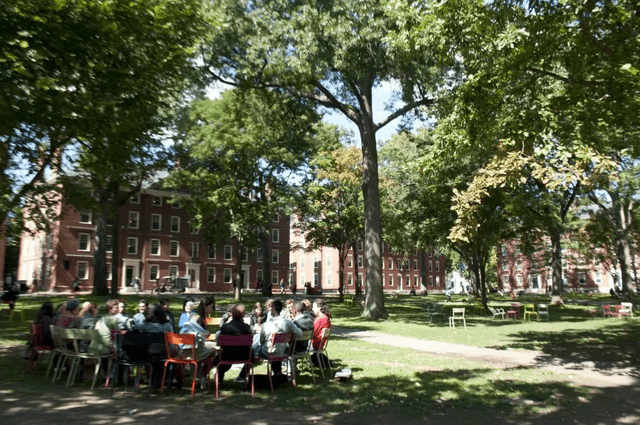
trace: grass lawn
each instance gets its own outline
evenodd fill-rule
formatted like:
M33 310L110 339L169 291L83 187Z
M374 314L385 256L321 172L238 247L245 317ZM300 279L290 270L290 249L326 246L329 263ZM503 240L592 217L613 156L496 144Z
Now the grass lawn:
M472 418L478 423L554 423L565 420L585 424L607 424L637 418L640 423L640 413L632 395L638 393L638 386L602 388L576 384L567 373L554 373L544 369L524 367L509 368L459 357L440 356L406 349L377 345L355 339L332 336L328 353L340 366L352 369L354 378L345 382L323 381L314 386L308 373L301 374L297 389L285 384L279 387L273 397L269 390L259 389L255 400L241 390L241 385L230 382L236 374L228 372L222 401L216 401L211 392L197 390L197 397L191 399L187 390L173 391L167 396L153 395L149 400L144 392L136 394L116 391L115 400L130 403L155 403L172 410L191 405L193 412L180 414L250 415L242 421L249 422L253 413L257 418L274 409L280 409L287 415L300 415L319 423L387 423L400 420L406 423L446 423ZM331 302L334 326L476 346L511 350L534 349L550 355L560 362L590 362L591 367L601 370L626 367L637 377L640 355L640 320L593 319L584 314L584 306L551 307L551 321L532 322L492 320L490 316L468 316L466 329L450 330L446 322L430 324L424 312L424 303L437 297L402 297L385 301L390 317L387 321L372 321L361 319L359 307L348 307L335 301ZM45 297L22 297L17 305L28 313L24 322L0 321L0 397L18 400L41 397L52 397L52 393L66 391L62 382L54 384L45 379L42 364L39 374L23 373L24 361L19 358L16 344L24 344L29 323ZM173 298L172 309L177 319L182 305L178 298ZM88 392L88 384L79 381L73 391ZM218 311L234 300L218 297ZM248 309L259 298L250 296L242 299ZM141 296L126 296L129 305L134 307ZM97 389L93 393L108 399L108 391ZM88 299L104 303L105 299L81 296L82 301ZM258 366L255 373L265 374L265 366ZM53 297L54 306L66 297Z

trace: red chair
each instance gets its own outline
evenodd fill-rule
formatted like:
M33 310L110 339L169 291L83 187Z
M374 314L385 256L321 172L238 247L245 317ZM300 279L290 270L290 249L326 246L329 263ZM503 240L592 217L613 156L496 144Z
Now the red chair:
M163 392L165 384L167 369L170 364L174 364L179 366L190 365L194 366L191 394L193 398L195 391L195 387L197 379L198 364L201 360L197 360L195 353L195 334L177 334L168 332L164 334L167 359L164 365L164 369L161 386L161 393ZM179 345L182 344L183 348L181 354L186 356L186 358L178 357L178 352L172 349L171 345Z
M43 341L44 340L43 325L41 324L30 324L30 330L32 345L32 349L26 364L25 370L28 371L37 368L37 363L40 359L42 354L49 353L54 350L54 346L45 345Z
M252 359L253 355L252 351L253 335L248 335L219 335L217 345L221 347L219 354L219 362L216 366L216 378L215 382L216 388L216 398L219 398L219 366L226 365L242 364L244 367L249 366L251 369L250 375L251 385L251 395L255 398L254 371ZM242 358L227 358L230 357L242 357L243 353L246 357ZM246 375L245 380L246 383Z
M267 358L266 359L262 358L261 360L267 363L267 375L269 379L270 387L273 394L274 390L271 369L271 363L279 361L285 363L283 362L288 362L289 356L289 347L286 348L283 355L279 356L275 353L276 344L286 344L291 343L293 339L293 335L290 333L275 333L271 335L270 345L271 349Z
M619 317L619 314L617 310L616 311L612 311L610 305L602 305L602 312L603 318L606 317Z

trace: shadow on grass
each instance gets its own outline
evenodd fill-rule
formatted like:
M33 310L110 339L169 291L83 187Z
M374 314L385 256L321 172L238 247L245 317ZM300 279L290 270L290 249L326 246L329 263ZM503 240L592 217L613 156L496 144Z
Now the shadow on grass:
M173 391L168 395L155 394L149 398L146 394L118 391L112 400L104 389L89 390L81 383L71 389L65 389L62 384L52 384L41 376L27 376L29 390L0 384L0 396L4 401L1 415L4 423L65 423L81 417L84 424L119 423L193 423L210 422L213 418L228 423L289 425L310 422L329 424L425 423L441 425L459 422L481 424L510 423L538 424L566 422L588 425L607 423L636 423L640 416L635 400L640 393L636 386L602 389L577 387L563 382L527 382L523 380L501 379L501 372L488 368L430 371L423 371L401 376L391 374L381 377L369 377L358 368L354 368L354 379L345 382L319 381L314 387L308 374L301 374L297 389L283 383L272 396L269 390L259 389L255 399L230 382L219 401L214 399L214 391L197 390L196 397L191 398L187 390Z
M559 332L551 332L525 331L516 333L510 336L516 341L499 348L530 349L535 349L551 356L555 364L568 365L584 362L600 371L629 368L635 371L636 376L640 375L640 321L622 321L617 324L597 329L583 330L566 330Z

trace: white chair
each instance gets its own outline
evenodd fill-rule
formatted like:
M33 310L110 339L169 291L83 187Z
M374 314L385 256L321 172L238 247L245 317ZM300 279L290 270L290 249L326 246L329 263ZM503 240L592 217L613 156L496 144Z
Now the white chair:
M546 316L546 320L548 321L549 320L549 316L548 305L546 304L538 304L537 306L538 312L538 316L541 320L542 316Z
M331 361L329 358L327 351L328 340L331 332L331 328L326 328L322 330L321 337L321 343L320 347L316 350L311 346L308 352L310 356L316 355L318 366L320 370L323 381L325 379L324 374L324 366L320 354L324 354L327 360L330 373L329 376L332 377L333 373L331 365ZM315 368L312 376L315 384Z
M633 318L633 304L628 302L622 302L620 303L622 307L619 311L621 317L626 316Z
M455 320L462 320L464 325L464 329L466 329L465 308L453 308L452 311L452 316L449 317L449 326L454 328L455 330Z
M506 318L506 313L503 308L498 308L489 306L488 308L490 312L491 312L493 316L492 319L495 319L496 316L501 316L503 320L504 319Z
M313 330L303 331L302 337L296 339L292 345L291 353L289 356L288 368L291 374L293 386L297 386L296 379L296 368L297 364L300 364L300 370L302 370L302 365L306 366L312 377L314 385L315 383L315 374L312 368L311 353L309 350L313 334ZM304 343L304 351L295 351L300 349ZM297 362L299 358L301 361Z

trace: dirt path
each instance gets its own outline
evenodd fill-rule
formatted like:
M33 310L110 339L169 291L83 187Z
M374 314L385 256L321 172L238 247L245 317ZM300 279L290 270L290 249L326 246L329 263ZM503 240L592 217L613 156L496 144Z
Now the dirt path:
M631 368L607 370L606 372L598 371L591 362L575 363L558 362L554 357L537 351L515 350L501 350L435 341L387 334L371 331L363 331L334 327L331 333L347 338L354 338L372 343L410 349L417 350L441 356L465 358L476 361L490 364L492 367L509 368L522 366L542 368L558 374L565 374L567 380L576 384L602 388L638 385L637 371Z

